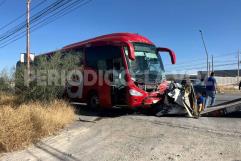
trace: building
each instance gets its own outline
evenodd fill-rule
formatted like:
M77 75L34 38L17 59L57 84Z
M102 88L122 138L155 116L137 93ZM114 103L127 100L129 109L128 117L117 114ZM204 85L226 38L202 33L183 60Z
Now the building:
M238 75L238 70L216 70L214 71L215 75L215 76L220 77L237 77ZM207 72L205 71L198 71L198 75L202 77L202 78L205 77ZM240 73L241 75L241 70L239 71Z

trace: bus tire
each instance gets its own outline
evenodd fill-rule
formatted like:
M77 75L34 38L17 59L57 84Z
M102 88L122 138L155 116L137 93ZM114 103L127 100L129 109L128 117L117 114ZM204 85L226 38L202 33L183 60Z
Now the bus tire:
M99 108L100 106L100 100L98 94L94 93L91 93L88 100L88 107L92 109L96 109L95 110Z

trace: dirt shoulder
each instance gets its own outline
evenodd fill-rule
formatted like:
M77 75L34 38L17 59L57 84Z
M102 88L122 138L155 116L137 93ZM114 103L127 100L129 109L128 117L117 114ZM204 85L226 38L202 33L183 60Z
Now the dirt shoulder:
M241 118L202 118L198 120L185 118L180 118L166 117L160 118L149 116L139 116L130 115L110 118L106 118L87 116L80 116L81 119L63 131L58 136L47 138L40 143L23 151L13 153L5 154L0 160L70 160L99 161L103 160L113 161L117 160L124 161L128 160L132 161L156 160L183 160L187 161L200 160L231 160L241 160Z

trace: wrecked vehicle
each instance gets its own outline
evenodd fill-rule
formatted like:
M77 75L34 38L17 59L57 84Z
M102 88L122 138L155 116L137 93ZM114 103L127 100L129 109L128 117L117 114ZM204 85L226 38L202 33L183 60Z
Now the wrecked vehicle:
M179 83L168 83L165 78L165 72L161 56L163 52L169 53L172 64L176 64L176 58L175 54L171 49L165 48L157 47L148 39L138 34L126 33L115 33L72 44L65 47L57 51L51 52L35 57L35 61L40 57L47 57L49 61L54 54L62 54L60 57L64 59L67 56L72 55L79 61L78 63L79 68L72 72L72 75L66 78L65 89L65 95L70 98L73 104L87 105L92 108L108 108L117 107L133 109L139 109L155 111L155 114L159 116L167 114L172 114L179 113L188 114L189 117L197 117L200 115L197 109L196 104L195 92L191 83L177 84Z

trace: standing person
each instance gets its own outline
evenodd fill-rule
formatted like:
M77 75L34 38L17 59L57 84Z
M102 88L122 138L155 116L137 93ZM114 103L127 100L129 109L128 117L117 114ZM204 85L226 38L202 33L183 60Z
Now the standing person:
M239 86L239 90L241 90L241 82L240 80Z
M215 104L216 94L217 85L216 80L214 77L214 73L213 71L206 81L206 98L207 96L206 101L205 107L208 107L209 106L209 102L211 98L211 100L210 106L213 106Z

